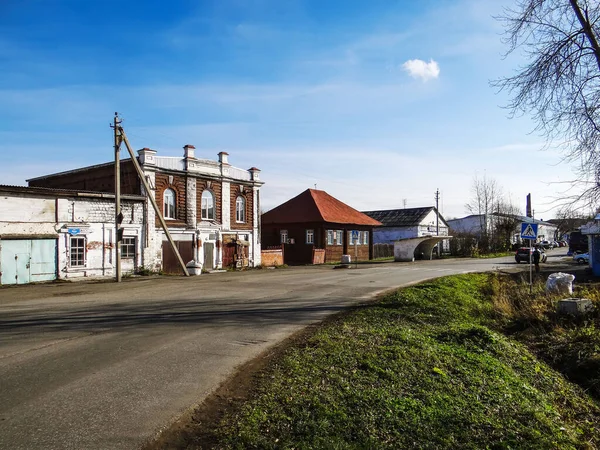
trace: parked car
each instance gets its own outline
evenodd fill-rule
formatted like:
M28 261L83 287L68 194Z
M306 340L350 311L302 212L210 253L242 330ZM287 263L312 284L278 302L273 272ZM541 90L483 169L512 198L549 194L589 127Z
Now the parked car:
M589 253L579 253L581 254L577 254L573 257L574 261L575 261L580 264L589 263Z
M523 247L516 250L515 259L516 263L524 262L529 263L530 259L530 253L532 253L535 248ZM547 256L542 247L537 249L540 251L540 262L546 262ZM533 263L533 256L532 261Z
M545 240L538 243L538 246L542 247L544 249L549 249L553 248L553 244L549 241Z

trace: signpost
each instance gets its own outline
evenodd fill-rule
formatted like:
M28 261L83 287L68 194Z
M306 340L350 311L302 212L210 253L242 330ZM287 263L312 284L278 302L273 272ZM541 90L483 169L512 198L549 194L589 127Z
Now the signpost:
M521 239L529 240L529 257L530 279L530 295L532 292L532 252L533 242L537 239L538 229L538 224L524 222L526 223L521 223Z

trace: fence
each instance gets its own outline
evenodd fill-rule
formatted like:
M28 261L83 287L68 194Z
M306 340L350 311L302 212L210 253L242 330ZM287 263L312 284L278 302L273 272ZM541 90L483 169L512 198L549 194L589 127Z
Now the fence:
M281 246L268 247L265 249L261 250L261 266L271 267L280 266L284 264L284 254L283 245Z
M394 245L392 244L374 244L373 249L373 257L374 259L383 258L393 257L394 255Z

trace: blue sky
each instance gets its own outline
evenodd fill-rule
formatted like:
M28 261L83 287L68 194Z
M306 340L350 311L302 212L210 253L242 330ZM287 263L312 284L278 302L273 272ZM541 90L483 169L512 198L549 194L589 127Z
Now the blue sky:
M108 161L112 159L112 132L109 125L116 110L122 115L126 132L134 148L151 147L166 157L183 155L182 145L195 144L198 157L215 159L218 151L227 151L234 167L260 167L265 185L262 192L262 205L266 210L315 185L354 207L364 210L434 205L434 192L438 187L442 194L441 209L446 217L461 217L470 198L473 176L494 178L516 205L524 209L527 192L532 194L537 218L550 218L572 172L554 149L542 150L544 145L527 116L511 119L502 107L509 99L489 86L489 81L513 72L520 62L517 56L504 59L500 24L493 19L509 1L491 0L422 0L418 2L383 0L217 0L213 1L5 0L0 2L0 155L0 184L24 185L27 178Z

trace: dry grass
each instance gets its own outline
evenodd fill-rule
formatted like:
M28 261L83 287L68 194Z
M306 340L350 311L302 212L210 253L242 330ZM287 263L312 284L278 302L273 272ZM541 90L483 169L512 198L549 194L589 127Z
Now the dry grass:
M557 313L557 301L567 296L565 294L545 293L545 277L541 276L535 278L531 295L529 289L528 276L496 276L490 279L489 287L492 304L492 321L504 331L525 344L540 357L571 380L579 384L598 400L600 397L600 283L584 283L575 285L572 297L591 299L595 307L593 312L581 317L566 316Z

